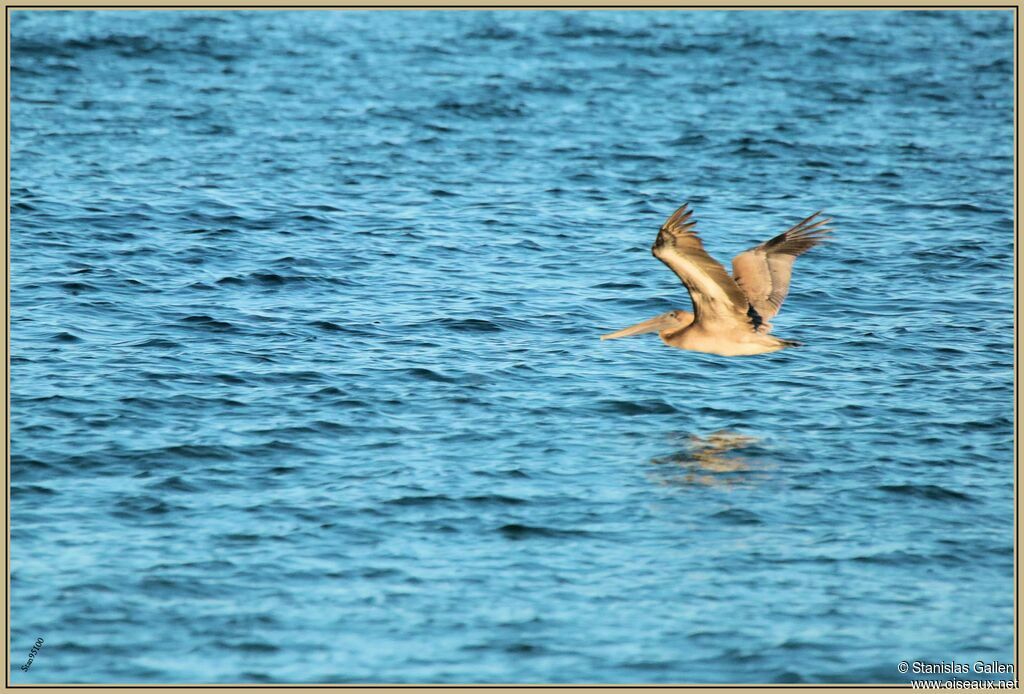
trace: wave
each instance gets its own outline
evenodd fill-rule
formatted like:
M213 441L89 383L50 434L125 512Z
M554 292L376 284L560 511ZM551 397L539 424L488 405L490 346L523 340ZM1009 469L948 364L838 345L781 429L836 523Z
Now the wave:
M581 530L556 528L543 526L538 526L514 523L499 526L498 531L507 538L515 540L522 540L534 538L575 538L592 536L590 532Z
M939 501L946 501L965 502L974 500L972 496L967 493L932 484L904 484L900 485L884 485L877 487L881 491L892 494Z
M678 412L677 408L662 400L650 399L652 400L603 400L599 403L611 411L627 415L673 414Z

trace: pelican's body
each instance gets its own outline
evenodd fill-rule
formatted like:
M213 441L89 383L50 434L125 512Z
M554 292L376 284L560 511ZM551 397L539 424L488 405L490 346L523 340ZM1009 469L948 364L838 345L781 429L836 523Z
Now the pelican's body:
M825 227L829 219L815 221L820 212L809 217L785 232L734 257L732 278L704 249L691 220L692 212L685 203L663 224L651 252L677 275L689 291L695 312L675 310L601 337L612 339L653 332L657 332L665 344L677 348L726 356L744 356L772 352L801 344L769 335L771 326L767 321L777 314L787 293L793 264L797 257L819 243L831 230Z

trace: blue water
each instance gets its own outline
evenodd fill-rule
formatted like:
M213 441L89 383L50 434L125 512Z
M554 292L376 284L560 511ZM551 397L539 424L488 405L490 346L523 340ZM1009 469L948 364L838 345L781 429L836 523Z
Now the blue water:
M11 22L11 681L19 682L895 682L897 661L1013 661L1012 18L1011 12L13 12ZM801 258L774 332L807 346L756 357L731 359L667 349L654 335L601 343L597 335L690 303L683 287L648 251L662 219L689 199L709 252L724 261L822 207L836 218L834 240ZM38 637L46 642L27 673L19 670Z

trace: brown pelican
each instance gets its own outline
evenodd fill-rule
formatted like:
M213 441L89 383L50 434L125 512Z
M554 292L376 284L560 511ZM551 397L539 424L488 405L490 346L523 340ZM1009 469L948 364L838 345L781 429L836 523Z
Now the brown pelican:
M769 320L777 314L788 291L793 264L796 258L819 243L832 230L825 226L832 219L817 219L822 212L815 213L781 234L736 256L732 261L733 277L706 252L696 232L691 210L684 204L662 225L651 252L677 275L689 292L695 313L675 310L601 337L611 339L657 331L665 344L677 348L726 356L755 355L797 346L801 343L771 336Z

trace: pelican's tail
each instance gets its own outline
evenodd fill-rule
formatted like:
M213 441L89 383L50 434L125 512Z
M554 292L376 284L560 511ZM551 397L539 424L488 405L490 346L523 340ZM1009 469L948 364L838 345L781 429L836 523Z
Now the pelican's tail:
M798 341L779 338L773 336L769 336L779 345L779 349L794 348L803 346L804 343Z
M675 315L679 312L672 311L641 322L618 331L606 334L601 336L601 340L613 339L654 332L659 332L667 328L674 327L680 324L680 319Z

